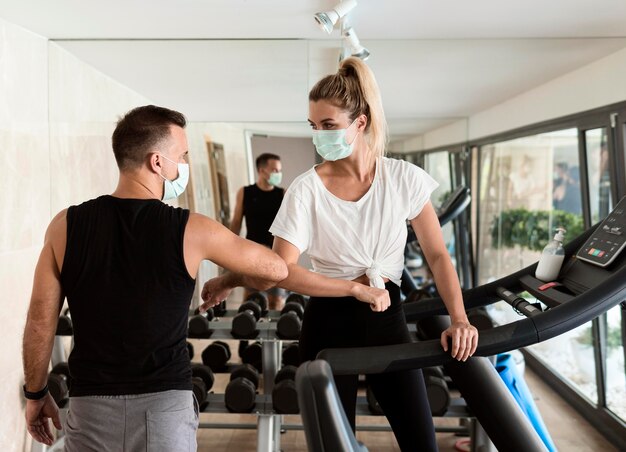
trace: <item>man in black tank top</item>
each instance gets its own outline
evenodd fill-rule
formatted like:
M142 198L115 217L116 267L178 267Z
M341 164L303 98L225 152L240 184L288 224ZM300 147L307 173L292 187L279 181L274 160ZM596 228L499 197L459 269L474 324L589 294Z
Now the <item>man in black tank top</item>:
M114 192L63 210L50 222L36 270L23 343L27 429L34 439L49 445L53 443L49 419L61 429L57 405L48 391L47 375L59 312L66 297L74 326L74 345L68 360L72 379L69 410L65 426L65 451L100 450L153 450L166 451L195 450L198 414L194 407L189 356L186 349L188 311L200 262L206 259L230 271L217 279L224 284L205 285L203 310L218 303L228 295L229 288L240 284L267 290L288 275L284 260L267 248L237 236L220 224L204 216L164 204L162 200L175 198L184 191L188 178L186 120L181 113L155 106L144 106L130 111L119 121L113 135L113 150L120 171L118 186Z
M271 248L273 244L273 237L269 230L279 209L283 199L285 190L278 186L282 179L282 167L279 155L265 153L256 158L257 183L243 187L237 193L235 209L231 223L231 232L240 235L243 218L245 218L247 239ZM281 310L285 295L284 289L273 288L267 291L269 308L275 310ZM244 300L251 293L251 289L245 288Z

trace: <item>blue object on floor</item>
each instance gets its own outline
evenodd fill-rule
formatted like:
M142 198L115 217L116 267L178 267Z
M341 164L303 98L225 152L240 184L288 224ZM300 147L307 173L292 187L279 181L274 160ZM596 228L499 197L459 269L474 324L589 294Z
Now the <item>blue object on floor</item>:
M518 403L522 410L527 416L531 423L549 451L553 452L557 451L556 447L552 440L548 431L534 402L532 394L529 389L524 380L517 370L516 365L511 354L505 353L497 356L496 363L496 369Z

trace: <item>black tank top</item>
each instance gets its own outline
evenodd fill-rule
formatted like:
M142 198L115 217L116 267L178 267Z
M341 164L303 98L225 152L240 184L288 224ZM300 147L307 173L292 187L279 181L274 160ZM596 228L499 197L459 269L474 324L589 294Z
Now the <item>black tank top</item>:
M269 230L280 207L284 196L284 188L276 187L269 191L262 190L255 184L244 187L243 214L245 217L247 233L246 238L255 242L262 244L271 248L273 243L273 237Z
M122 199L109 196L100 197L67 210L67 242L61 277L62 288L67 298L74 327L74 346L68 359L72 379L71 396L140 394L174 389L187 390L192 389L190 361L186 346L188 311L195 284L186 269L183 253L183 238L190 211L169 206L157 200Z

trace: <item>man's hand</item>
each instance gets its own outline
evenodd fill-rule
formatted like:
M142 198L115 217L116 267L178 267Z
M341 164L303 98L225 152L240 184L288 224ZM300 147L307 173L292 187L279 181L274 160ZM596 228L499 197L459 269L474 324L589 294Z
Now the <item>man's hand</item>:
M39 400L27 400L26 407L26 416L27 429L31 436L37 441L47 445L52 445L54 440L48 419L52 419L54 425L58 430L62 429L61 424L58 407L49 392L45 397Z
M199 307L200 312L206 312L209 308L217 305L227 298L230 293L235 286L229 283L229 275L225 274L211 279L204 284L201 294L201 298L205 301Z

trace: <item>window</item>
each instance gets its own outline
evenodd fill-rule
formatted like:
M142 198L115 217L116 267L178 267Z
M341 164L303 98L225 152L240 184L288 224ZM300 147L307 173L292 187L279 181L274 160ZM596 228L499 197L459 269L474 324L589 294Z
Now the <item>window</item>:
M564 227L567 231L566 238L573 238L584 231L577 129L571 128L487 145L480 147L479 257L479 284L483 284L514 272L532 264L539 259L542 249L553 236L557 227ZM551 340L529 347L544 364L561 374L581 393L596 404L598 400L593 346L590 323ZM509 305L503 303L492 306L491 313L498 323L506 323L519 319ZM598 154L600 147L600 139L591 134L597 142Z
M555 228L561 226L568 230L566 237L575 237L583 231L582 208L578 151L578 129L567 129L486 145L480 147L478 234L477 260L479 265L478 284L482 284L514 272L537 261L545 244L553 237Z

